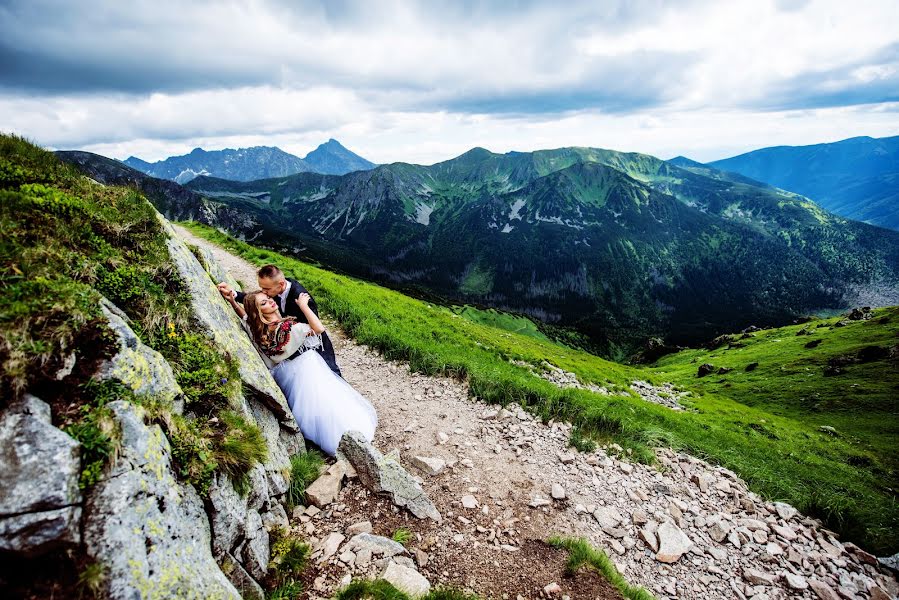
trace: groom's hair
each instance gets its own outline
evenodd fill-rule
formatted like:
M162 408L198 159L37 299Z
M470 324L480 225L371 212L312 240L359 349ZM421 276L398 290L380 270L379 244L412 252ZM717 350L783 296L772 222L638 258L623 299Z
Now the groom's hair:
M257 276L260 278L265 278L270 279L273 281L277 281L284 278L283 272L276 266L272 264L268 264L261 267L257 272Z

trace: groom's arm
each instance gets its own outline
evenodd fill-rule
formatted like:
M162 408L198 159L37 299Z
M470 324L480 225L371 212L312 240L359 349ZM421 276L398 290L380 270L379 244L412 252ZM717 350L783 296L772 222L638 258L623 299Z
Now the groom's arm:
M309 294L308 290L296 280L291 280L291 287L290 300L295 301L299 298L300 294ZM310 299L308 303L309 307L318 318L319 313L317 304L310 294Z

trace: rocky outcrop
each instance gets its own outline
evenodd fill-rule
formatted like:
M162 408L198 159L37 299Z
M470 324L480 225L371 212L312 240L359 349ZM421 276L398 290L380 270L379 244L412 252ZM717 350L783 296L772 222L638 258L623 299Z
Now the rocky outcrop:
M116 337L119 349L115 356L101 364L95 376L101 380L113 380L121 383L133 391L137 396L151 395L171 406L172 410L179 413L183 411L183 393L175 378L172 368L161 354L142 343L128 324L129 319L120 309L104 298L101 303L101 309Z
M208 273L167 222L162 221L170 237L167 243L170 255L189 293L194 316L204 331L222 348L227 350L239 363L241 377L244 383L260 401L264 403L281 421L294 421L283 394L270 375L231 307L220 295Z
M159 427L144 425L141 408L117 400L109 405L122 432L118 457L103 480L96 485L85 506L84 540L88 555L105 566L107 593L110 598L240 598L238 592L222 573L212 556L209 523L202 501L196 491L190 486L179 482L172 471L170 445Z
M61 546L77 544L80 540L81 494L78 485L80 469L80 444L52 425L50 406L33 396L25 395L23 400L11 406L0 418L0 550L13 551L29 556L36 556Z
M346 458L356 471L360 480L367 487L377 493L387 493L395 505L406 508L418 518L429 518L439 522L442 517L420 485L393 457L385 456L370 443L366 441L360 432L351 431L344 434L338 448L338 453Z

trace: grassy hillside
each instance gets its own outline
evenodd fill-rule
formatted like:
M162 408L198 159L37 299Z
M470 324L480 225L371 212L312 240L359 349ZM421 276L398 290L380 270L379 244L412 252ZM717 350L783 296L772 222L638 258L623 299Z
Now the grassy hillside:
M232 410L241 386L235 361L220 351L192 319L190 299L165 246L168 238L156 211L144 196L132 189L102 185L86 178L52 154L16 136L0 135L0 336L0 410L27 391L51 405L55 424L83 443L81 484L85 489L96 483L108 458L115 455L116 436L106 404L118 398L142 403L166 430L179 474L205 495L215 471L224 472L236 482L245 484L248 471L264 459L265 447L257 427ZM126 385L92 379L99 365L118 351L118 342L100 308L104 297L130 317L130 325L142 342L160 352L173 368L189 412L201 418L193 419L171 412L170 399L136 397Z
M847 538L881 554L898 550L899 513L895 493L895 449L861 443L852 435L834 435L819 430L819 422L808 417L810 411L797 402L796 411L779 410L778 406L786 403L770 393L770 402L753 406L744 395L730 397L731 388L713 388L707 379L695 381L696 366L689 355L668 358L672 365L681 359L692 366L693 378L686 367L638 368L619 364L544 340L456 316L452 311L355 278L337 275L303 262L239 242L209 228L188 223L192 230L257 264L276 262L310 289L323 309L338 319L350 335L382 352L387 358L408 360L414 370L469 378L471 394L498 403L516 402L534 407L545 417L569 418L582 432L601 438L613 438L640 460L653 460L649 445L669 444L728 467L746 479L754 490L770 498L783 500L824 519ZM695 391L687 405L695 411L676 412L638 399L628 388L635 378L660 383L672 380ZM560 389L537 375L546 361L578 375L581 382L605 386L616 394L607 396L578 389ZM757 370L770 375L769 393L779 382L790 387L792 380L775 378L774 356ZM838 380L815 370L808 378L808 384L824 390ZM896 374L881 363L876 375L886 390L897 384ZM880 337L893 335L891 311L864 325L886 327ZM887 411L881 413L881 429L895 428L896 417ZM834 347L843 331L854 335L853 326L832 329ZM856 382L851 365L841 381ZM845 423L830 421L837 430L847 431ZM756 335L760 343L769 332Z

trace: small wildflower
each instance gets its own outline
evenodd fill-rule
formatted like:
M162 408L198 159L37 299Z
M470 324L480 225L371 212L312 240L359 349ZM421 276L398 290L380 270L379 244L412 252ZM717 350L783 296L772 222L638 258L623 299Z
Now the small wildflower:
M221 378L220 383L223 385L227 383L228 381L228 379L226 378Z

